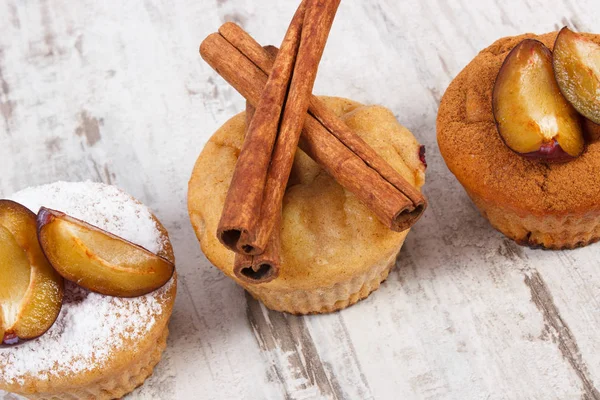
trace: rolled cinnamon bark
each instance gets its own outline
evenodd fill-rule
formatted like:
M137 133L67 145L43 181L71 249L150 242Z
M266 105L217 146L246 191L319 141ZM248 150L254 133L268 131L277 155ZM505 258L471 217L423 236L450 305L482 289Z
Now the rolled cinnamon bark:
M406 230L415 223L425 210L427 203L423 195L411 185L395 170L384 160L363 140L356 134L321 101L316 96L312 96L309 111L325 128L366 163L406 196L405 206L397 217L393 219L391 229L398 231ZM233 23L226 23L219 30L222 36L248 58L265 73L271 70L273 63L273 56L267 52L246 32L240 27Z
M339 4L341 0L306 0L307 6L298 50L289 91L285 100L285 108L282 116L277 139L271 160L271 165L268 172L263 201L258 225L254 231L249 231L247 236L242 236L242 248L249 254L261 253L265 248L281 212L282 204L304 122L307 113L318 68ZM282 57L280 50L275 60L275 66Z
M300 148L316 161L344 187L355 194L359 200L373 211L381 222L396 231L403 231L409 228L422 216L427 204L425 198L396 171L317 99L313 97L300 142ZM256 104L266 83L266 77L273 65L273 58L255 41L240 28L233 24L226 24L220 28L221 35L212 33L202 44L200 50L201 56L250 102Z
M218 229L218 237L224 245L241 254L258 255L264 252L281 210L282 202L312 91L318 67L340 0L305 0L301 4L287 32L270 74L240 154L232 180ZM263 172L267 171L266 182ZM276 140L273 149L273 140L276 136Z
M271 281L278 277L280 269L280 252L281 244L280 240L281 226L281 212L279 214L265 250L262 254L255 256L236 253L233 270L236 277L248 284L257 284L266 283ZM255 109L247 100L246 105L246 131L248 129L255 113ZM271 54L277 54L277 49L271 46L267 46Z
M259 255L248 255L236 253L233 270L236 277L242 281L249 284L260 284L269 282L275 279L279 276L281 265L280 257L281 245L280 237L281 221L281 214L279 214L275 223L276 225L263 253Z
M274 170L273 149L279 140L278 135L281 117L301 41L302 26L305 19L306 1L303 1L294 16L283 41L281 49L276 59L252 120L248 128L237 162L225 202L218 228L217 235L222 244L237 253L253 255L264 253L269 234L264 236L260 246L251 243L256 239L258 226L264 219L261 214L264 200L267 195L266 187L272 179L270 170ZM282 184L285 188L287 180Z

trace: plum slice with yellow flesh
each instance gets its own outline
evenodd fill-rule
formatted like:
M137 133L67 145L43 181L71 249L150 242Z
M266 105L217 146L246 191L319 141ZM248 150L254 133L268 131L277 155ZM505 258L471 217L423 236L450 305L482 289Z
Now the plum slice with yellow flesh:
M36 215L24 206L9 200L0 200L0 345L10 345L42 336L53 324L61 311L64 286L63 279L51 266L45 257L38 243L37 234Z
M11 232L4 227L0 225L0 269L2 272L0 275L0 307L2 311L2 318L4 334L2 336L2 340L3 344L14 344L17 334L15 327L17 324L19 312L30 282L31 268L24 250L19 246Z
M137 245L94 226L58 211L42 208L38 214L38 235L41 246L49 261L64 278L74 282L91 291L106 295L122 297L135 297L149 293L163 286L172 277L174 270L173 263Z
M553 65L555 76L561 91L566 98L579 113L596 124L600 124L600 45L564 27L559 33L555 42L553 53Z
M576 111L562 95L554 77L552 66L552 54L546 46L537 40L526 39L521 42L509 53L500 70L495 83L493 93L493 110L499 134L509 148L525 157L539 159L549 162L564 162L579 156L584 151L585 143L579 115Z

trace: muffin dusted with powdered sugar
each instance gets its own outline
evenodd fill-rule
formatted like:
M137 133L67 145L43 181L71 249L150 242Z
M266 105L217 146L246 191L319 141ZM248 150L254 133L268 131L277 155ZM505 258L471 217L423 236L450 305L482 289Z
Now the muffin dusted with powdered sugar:
M109 399L122 397L144 382L158 362L165 347L168 333L167 324L171 314L176 292L175 274L163 287L146 295L130 298L113 297L95 293L69 281L65 283L63 306L54 324L45 334L34 340L24 342L17 346L0 349L0 389L20 394L34 399L59 398ZM59 182L52 184L26 189L13 195L11 199L36 212L43 206L69 215L133 243L172 262L174 258L167 232L147 207L115 187L93 182L73 183Z

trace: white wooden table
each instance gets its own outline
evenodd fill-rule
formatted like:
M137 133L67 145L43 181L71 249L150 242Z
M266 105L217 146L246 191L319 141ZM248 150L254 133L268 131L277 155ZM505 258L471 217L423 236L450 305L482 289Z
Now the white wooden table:
M493 230L478 213L442 161L435 141L435 117L440 98L450 81L477 52L501 36L554 30L564 25L600 34L600 2L596 0L347 0L342 2L317 80L315 93L349 97L362 102L384 104L427 146L429 166L426 189L431 208L409 236L395 270L385 284L368 299L338 314L297 318L268 311L217 270L202 255L186 214L186 187L195 160L211 133L244 106L243 99L201 60L197 51L200 41L227 19L240 23L264 44L279 44L298 1L254 0L155 0L135 1L1 0L0 9L0 197L27 186L59 180L91 179L116 184L151 206L169 229L175 247L181 283L171 328L168 351L152 378L130 398L151 399L546 399L600 399L600 244L567 253L523 249ZM0 399L15 400L15 396L0 394Z

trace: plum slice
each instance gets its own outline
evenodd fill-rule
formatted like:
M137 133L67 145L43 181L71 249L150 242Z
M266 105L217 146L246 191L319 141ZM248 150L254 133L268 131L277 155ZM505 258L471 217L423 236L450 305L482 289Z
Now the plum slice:
M61 310L64 287L63 279L51 266L46 259L37 241L36 215L24 206L9 200L0 200L0 345L12 345L41 336L53 325Z
M58 211L42 208L38 214L38 236L41 246L49 261L63 277L91 291L106 295L122 297L137 297L151 292L161 287L170 280L174 272L174 266L172 262L151 252L144 248L94 226Z
M600 45L564 27L559 33L555 42L553 54L553 65L555 76L561 91L566 98L579 113L596 124L600 124Z
M500 70L495 83L492 97L494 114L499 134L508 147L520 155L549 162L565 162L577 157L584 151L585 143L580 117L576 111L563 96L555 80L552 65L552 54L546 46L537 40L526 39L521 42L509 53Z

